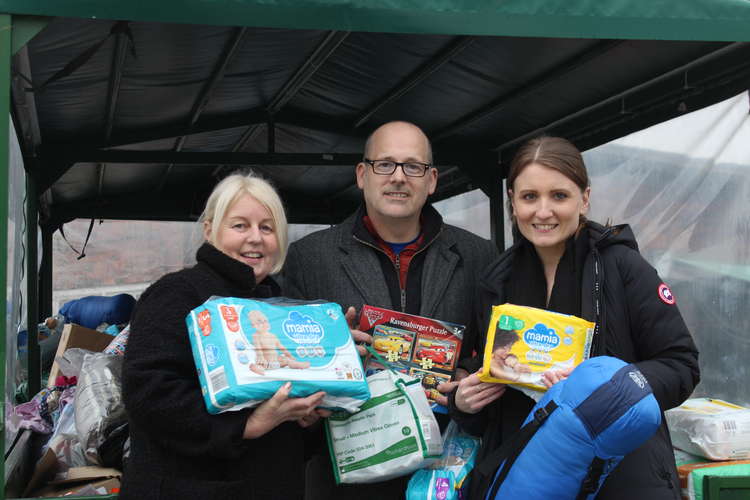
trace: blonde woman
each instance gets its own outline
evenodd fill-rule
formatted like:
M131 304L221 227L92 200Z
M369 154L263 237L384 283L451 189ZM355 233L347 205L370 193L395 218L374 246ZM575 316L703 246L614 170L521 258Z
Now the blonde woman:
M197 253L195 266L163 277L144 292L135 308L123 370L123 395L129 418L131 440L130 457L125 466L120 496L122 500L175 499L300 499L303 489L302 428L317 420L319 413L315 409L325 395L321 392L304 398L289 398L290 384L283 385L272 398L256 408L210 415L205 407L189 341L185 318L190 311L214 295L250 298L272 297L280 293L279 287L270 275L282 269L287 249L287 222L281 201L273 188L265 181L252 175L234 174L221 181L212 192L200 220L205 238Z

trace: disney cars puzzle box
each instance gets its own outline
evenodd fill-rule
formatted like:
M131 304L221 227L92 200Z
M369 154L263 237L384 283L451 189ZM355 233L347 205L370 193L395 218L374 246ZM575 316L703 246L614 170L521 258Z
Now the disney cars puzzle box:
M359 329L370 334L373 339L372 346L387 364L393 369L419 378L434 411L445 412L445 408L435 403L435 399L439 394L436 388L440 383L450 381L455 372L466 326L457 324L376 307L364 305L361 311ZM383 369L384 365L370 356L365 365L365 372L367 376Z

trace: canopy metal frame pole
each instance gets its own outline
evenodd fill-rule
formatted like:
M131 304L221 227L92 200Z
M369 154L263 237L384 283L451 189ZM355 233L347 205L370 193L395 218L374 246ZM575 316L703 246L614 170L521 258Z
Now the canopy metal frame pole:
M504 222L505 218L504 209L503 177L497 176L491 185L489 200L490 218L490 231L491 239L501 253L505 248L505 231Z
M38 199L36 195L35 182L28 174L26 180L26 218L25 222L26 234L26 270L27 288L26 292L27 316L26 320L27 330L28 359L27 363L28 377L28 395L32 398L41 388L41 376L40 353L38 338L38 323L40 319L38 312L38 208Z
M9 168L10 94L12 42L12 23L11 16L7 14L0 14L0 287L3 300L0 301L0 355L2 362L0 366L0 387L3 392L3 403L0 409L0 421L2 428L0 435L0 449L5 450L5 406L13 403L5 400L6 374L6 344L8 332L7 297L8 258ZM0 474L0 498L4 498L5 484L5 474Z
M52 307L53 271L53 236L54 230L50 227L41 227L42 239L42 260L40 270L39 286L38 309L41 317L49 317L53 315Z

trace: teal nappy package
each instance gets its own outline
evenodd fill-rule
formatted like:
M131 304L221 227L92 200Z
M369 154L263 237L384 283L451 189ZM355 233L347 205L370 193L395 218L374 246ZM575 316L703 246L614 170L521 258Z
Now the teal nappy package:
M318 301L309 302L280 298L258 300L214 297L190 312L186 319L195 362L208 412L212 414L255 406L270 398L287 380L293 384L289 397L305 397L320 391L327 392L320 406L354 412L370 397L361 362L342 311L338 304Z

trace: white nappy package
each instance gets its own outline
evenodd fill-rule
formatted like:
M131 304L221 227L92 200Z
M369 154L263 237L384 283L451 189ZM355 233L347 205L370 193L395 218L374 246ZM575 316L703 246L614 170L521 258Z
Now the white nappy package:
M678 407L666 411L665 416L673 445L681 450L713 460L731 460L750 459L750 409L717 399L705 398L693 398L686 401Z
M338 304L318 301L309 302L280 298L258 300L214 297L190 312L186 319L193 353L207 409L212 414L255 406L270 398L287 381L292 383L290 397L305 397L320 391L327 392L320 406L354 412L371 396L363 374L362 365L341 308Z

